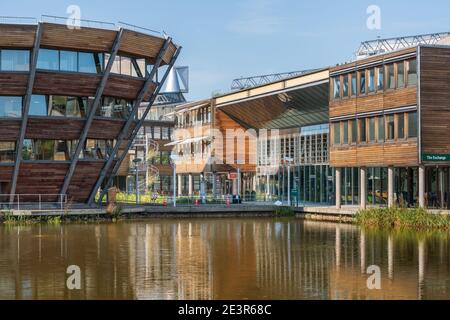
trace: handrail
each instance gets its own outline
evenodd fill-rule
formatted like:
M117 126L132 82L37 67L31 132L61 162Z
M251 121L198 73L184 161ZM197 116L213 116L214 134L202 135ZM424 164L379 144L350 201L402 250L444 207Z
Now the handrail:
M138 26L124 22L120 21L117 24L118 26L123 27L126 29L133 31L149 34L153 34L164 35L164 34L165 33L154 30Z
M95 20L79 19L75 19L68 17L64 17L49 15L42 15L41 18L41 22L53 23L62 24L67 24L68 21L73 21L80 22L80 25L86 27L98 28L105 29L113 29L113 30L117 29L116 25L114 23Z
M0 194L0 209L6 207L10 209L15 209L19 211L25 207L28 208L37 209L41 211L46 206L56 206L57 209L63 211L68 203L68 199L66 194L7 194ZM55 198L57 201L44 201L50 198ZM2 201L3 198L7 199L7 201ZM51 208L51 210L55 210L55 208ZM10 199L14 199L11 202Z

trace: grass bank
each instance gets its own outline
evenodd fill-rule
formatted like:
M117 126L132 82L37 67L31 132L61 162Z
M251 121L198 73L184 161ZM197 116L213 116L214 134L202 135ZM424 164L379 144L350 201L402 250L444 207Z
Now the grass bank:
M362 226L392 229L403 229L426 230L450 230L450 215L446 214L430 214L424 209L389 208L379 209L373 209L361 210L355 217L355 223Z

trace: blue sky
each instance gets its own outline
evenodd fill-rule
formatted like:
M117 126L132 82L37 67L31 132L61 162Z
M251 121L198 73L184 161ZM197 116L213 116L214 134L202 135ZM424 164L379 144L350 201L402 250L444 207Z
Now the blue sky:
M316 0L310 1L288 0L179 0L165 1L143 0L57 0L18 0L14 1L2 1L0 8L0 16L27 16L38 17L42 14L66 16L66 7L74 4L81 7L82 18L114 22L122 21L157 30L164 30L174 38L184 48L178 64L190 66L191 91L187 98L194 100L208 97L214 92L228 92L233 79L239 77L308 69L332 65L350 60L361 41L375 39L379 36L384 37L450 31L450 22L448 15L450 4L448 0L409 1L405 0L356 0L334 1ZM378 5L381 10L381 30L369 30L365 24L368 16L366 12L368 5Z

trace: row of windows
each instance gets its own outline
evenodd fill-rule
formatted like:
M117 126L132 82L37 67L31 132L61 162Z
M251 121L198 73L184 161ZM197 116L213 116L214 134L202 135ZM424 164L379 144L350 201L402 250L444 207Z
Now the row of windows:
M64 96L42 95L32 95L30 105L29 116L71 117L84 118L91 107L94 100L94 97L78 97ZM96 112L96 116L103 117L121 119L128 119L132 110L132 102L128 100L109 97L103 97L101 105ZM22 115L22 110L23 98L19 96L0 96L0 118L4 117L9 118L20 118Z
M101 74L110 57L110 54L61 50L46 49L40 48L38 54L37 69L57 71L74 72ZM0 50L0 71L29 71L30 67L30 50ZM146 63L145 59L136 59L117 55L110 72L134 77L144 77L146 74Z
M418 134L418 125L417 112L411 112L407 113L402 113L379 116L360 119L355 119L333 123L333 145L345 145L361 143L382 143L386 141L405 140L403 139L417 138Z
M365 95L386 90L392 90L398 88L412 87L417 85L417 59L412 59L406 61L396 62L359 71L334 77L332 82L333 86L333 95L334 99L339 99Z
M211 107L203 107L205 108L200 108L196 110L189 111L183 112L177 115L176 122L178 128L184 128L197 126L201 126L205 124L210 124L212 120L211 115Z
M145 126L140 129L139 135L143 136L148 135L149 138L155 140L171 140L172 138L173 132L173 128L169 127L153 126Z

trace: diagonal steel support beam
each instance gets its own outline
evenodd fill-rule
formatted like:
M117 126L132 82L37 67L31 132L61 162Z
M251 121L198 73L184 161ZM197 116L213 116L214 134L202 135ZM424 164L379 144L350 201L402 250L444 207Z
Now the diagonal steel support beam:
M154 65L143 86L139 94L134 103L132 111L126 123L122 129L118 137L115 145L112 152L109 157L103 168L97 181L91 193L88 202L89 206L94 202L97 191L100 187L110 168L116 156L123 141L128 134L131 126L138 113L139 106L143 101L151 85L155 84L154 79L157 71L163 60L163 58L167 51L172 41L172 38L167 38L164 42L162 47L158 55ZM158 88L163 84L158 83L156 88Z
M25 97L22 108L22 120L18 142L16 148L16 156L14 169L12 179L10 193L10 202L14 202L14 196L16 192L17 182L20 166L22 159L22 151L28 122L30 105L32 95L33 91L36 73L37 63L39 50L43 31L43 25L40 23L37 24L36 34L30 64L30 69L27 87Z
M84 147L87 137L96 113L99 106L101 102L104 90L108 81L111 71L113 65L120 47L124 32L124 28L120 28L116 36L116 38L113 44L108 63L105 69L101 80L97 88L95 99L90 110L83 129L76 149L74 154L69 168L67 173L62 187L60 193L64 195L67 193L69 187L73 176L81 153Z
M160 91L162 83L164 84L178 56L181 51L181 47L179 47L172 58L166 71L161 81L161 85L155 91L150 98L148 106L145 111L143 115L137 124L131 136L126 145L125 149L117 161L107 182L106 187L103 191L100 197L99 202L101 203L108 189L113 183L113 179L117 173L123 161L128 153L128 151L131 147L145 120L152 107L155 100Z

